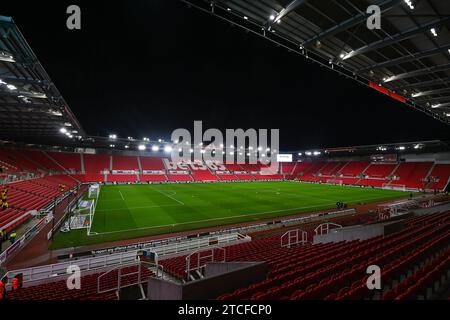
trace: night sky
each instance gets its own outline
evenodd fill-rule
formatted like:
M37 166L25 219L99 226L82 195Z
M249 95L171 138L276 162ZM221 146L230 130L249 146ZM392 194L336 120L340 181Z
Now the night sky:
M124 137L168 139L175 128L192 128L193 120L203 120L204 128L279 128L281 132L281 148L287 150L438 139L449 139L449 127L417 111L308 61L265 40L195 9L190 9L179 0L83 1L49 1L1 2L0 15L12 16L30 45L88 134L105 136L112 132ZM80 5L82 12L82 31L71 31L66 28L66 7L71 4Z

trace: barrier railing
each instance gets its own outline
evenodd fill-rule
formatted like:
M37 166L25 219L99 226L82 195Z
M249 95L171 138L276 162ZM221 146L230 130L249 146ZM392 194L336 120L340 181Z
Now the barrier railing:
M142 272L143 268L141 263L131 263L133 264L123 265L118 267L110 270L100 275L97 280L97 293L103 293L113 291L118 291L122 288L135 285L142 284ZM103 279L106 279L105 283L103 289L101 285ZM131 268L137 266L137 271L132 271ZM134 278L131 281L130 278ZM108 285L112 285L109 288ZM125 281L122 279L127 279Z
M10 280L17 274L22 273L24 282L41 280L53 277L67 274L67 269L71 266L75 265L80 268L80 271L87 271L122 265L136 262L138 254L139 249L118 253L87 258L71 261L24 269L10 271L6 274ZM193 239L183 242L152 247L151 251L157 253L159 257L191 251L218 245L223 245L236 242L251 241L250 237L236 233L215 237Z
M296 230L292 230L288 231L282 235L280 240L281 242L281 247L292 248L290 247L296 245L300 244L304 244L308 242L308 236L307 232L299 229L294 229Z
M226 262L226 250L220 247L212 247L205 250L198 250L186 256L186 278L188 281L190 276L191 272L204 268L208 262ZM223 254L222 259L218 260L218 254L220 251Z

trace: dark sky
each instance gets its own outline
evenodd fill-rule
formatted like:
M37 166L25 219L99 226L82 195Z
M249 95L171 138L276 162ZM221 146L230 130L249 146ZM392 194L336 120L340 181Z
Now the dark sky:
M279 128L281 132L280 144L284 150L449 138L449 127L417 111L310 62L267 41L195 9L189 9L180 0L68 1L11 1L0 4L0 15L12 16L45 68L88 134L101 135L116 133L121 136L160 138L168 139L175 128L191 128L194 120L203 120L205 128ZM71 4L78 4L82 11L82 31L69 31L66 27L66 7Z

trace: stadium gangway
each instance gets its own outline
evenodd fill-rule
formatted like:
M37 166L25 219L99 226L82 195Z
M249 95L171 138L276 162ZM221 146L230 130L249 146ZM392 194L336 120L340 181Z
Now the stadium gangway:
M9 271L6 275L11 282L16 274L23 274L23 283L47 279L61 276L66 276L70 267L75 265L83 272L108 268L138 262L138 252L144 250L149 250L155 252L159 257L168 256L173 256L195 250L212 246L223 245L240 242L246 242L251 240L251 237L236 233L233 234L227 234L220 236L209 237L188 239L178 243L173 243L147 248L142 248L135 250L112 254L109 254L93 257L70 261L18 270Z

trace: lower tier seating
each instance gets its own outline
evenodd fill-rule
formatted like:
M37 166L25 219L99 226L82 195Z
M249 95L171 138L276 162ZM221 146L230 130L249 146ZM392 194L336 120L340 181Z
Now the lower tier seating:
M81 290L68 290L66 280L57 281L24 288L14 291L8 292L8 299L11 300L118 300L115 288L117 288L117 270L109 273L100 280L100 291L109 291L102 293L97 293L98 279L103 273L97 273L81 277ZM135 266L121 268L121 271L124 276L121 286L137 283L138 277L138 267ZM154 274L146 268L142 268L141 276L142 282L146 282Z

